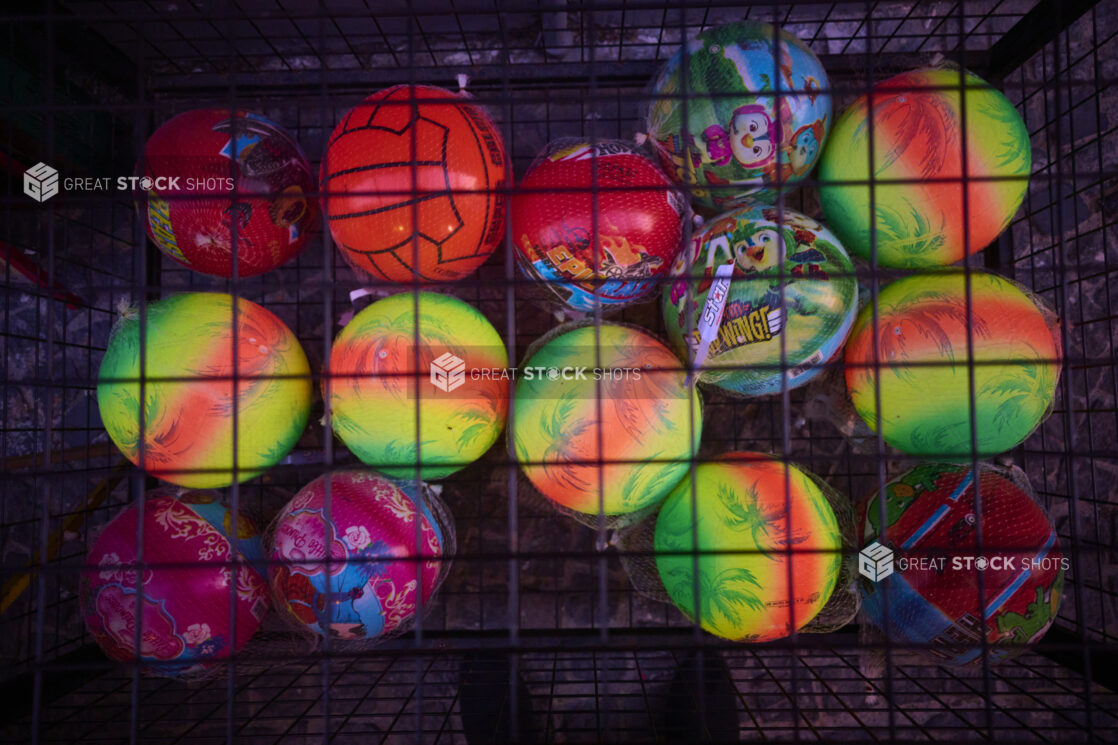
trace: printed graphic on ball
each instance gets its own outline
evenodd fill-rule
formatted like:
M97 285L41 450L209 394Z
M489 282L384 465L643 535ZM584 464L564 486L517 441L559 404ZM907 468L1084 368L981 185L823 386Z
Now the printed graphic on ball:
M857 310L857 284L851 261L836 237L819 222L793 210L757 206L744 208L715 217L695 235L672 269L673 282L664 289L663 308L668 337L677 351L703 363L702 380L744 395L767 395L803 385L816 376L844 344ZM719 292L721 319L710 317L712 291ZM715 275L720 272L729 279L728 286Z
M832 122L830 84L820 61L800 38L765 23L745 21L708 29L686 43L687 75L683 71L683 49L670 58L653 82L650 95L654 96L647 118L648 133L665 169L678 183L689 185L693 203L710 209L727 210L748 201L772 203L779 188L793 187L810 172L822 151Z
M885 487L884 526L882 530L882 506L878 494L859 508L864 544L876 541L891 551L895 572L879 580L859 579L864 615L895 643L909 644L934 661L953 665L980 664L984 640L993 662L1013 658L1042 638L1058 613L1066 566L1053 525L1023 489L997 470L983 465L977 473L971 466L933 463L920 465L890 481ZM981 552L978 541L979 519L981 523ZM976 505L981 494L981 514Z
M663 172L627 142L608 140L596 142L564 141L554 142L527 172L512 200L512 227L518 265L525 276L545 284L563 304L575 310L592 311L596 300L606 306L619 306L645 299L657 291L657 279L666 276L680 246L685 208L681 198Z
M255 526L244 514L238 516L235 536L232 513L215 491L184 491L163 487L148 494L143 508L143 567L138 566L137 538L140 518L137 506L130 506L108 523L92 544L81 579L80 594L84 618L92 637L111 659L123 661L139 660L150 673L175 676L201 672L243 648L258 628L270 604L263 569L264 550ZM143 626L139 650L134 643L137 622ZM236 616L236 634L230 624L231 598ZM240 562L234 574L230 562Z
M199 272L231 278L234 268L234 246L237 275L247 278L274 269L296 256L305 246L318 222L318 202L307 194L316 190L310 166L294 138L277 124L259 114L239 110L231 117L228 109L200 109L182 113L162 125L148 140L137 168L137 201L149 236L164 254Z
M288 617L317 634L345 639L361 639L390 635L415 619L421 583L423 603L429 601L439 579L444 543L443 532L422 494L416 491L414 482L395 481L371 470L349 470L331 474L328 508L325 475L301 489L281 512L274 526L270 583Z

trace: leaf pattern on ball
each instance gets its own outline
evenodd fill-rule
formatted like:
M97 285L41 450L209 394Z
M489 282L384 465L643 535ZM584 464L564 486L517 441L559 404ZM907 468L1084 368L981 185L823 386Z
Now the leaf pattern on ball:
M995 367L999 374L984 384L977 392L980 406L994 405L992 420L996 428L1000 430L1012 424L1015 420L1024 419L1031 422L1039 420L1050 398L1048 391L1051 386L1051 365L1042 361L1039 351L1029 343L1021 341L1033 353L1028 361L1023 355L1009 363Z
M713 576L703 566L701 557L698 583L700 614L689 613L693 619L697 616L700 623L718 629L724 628L724 624L717 619L722 618L729 626L725 635L732 638L742 623L742 613L746 611L762 612L765 608L764 602L749 587L761 589L761 585L749 569L741 567L726 569ZM694 605L694 575L691 569L683 566L678 566L667 572L674 582L670 593L685 612ZM689 561L689 557L681 557L684 561Z
M899 324L906 323L922 337L934 344L939 355L955 365L955 353L951 336L942 324L945 320L965 329L968 324L966 304L955 294L938 290L927 290L901 296L898 301L884 305L879 315L878 343L882 362L891 365L892 372L899 377L912 379L914 371L902 364L895 364L909 360L909 351ZM987 337L990 332L984 318L971 314L970 325L976 337Z
M875 206L877 237L879 247L891 253L897 251L912 256L933 255L943 249L946 239L944 234L946 217L940 212L940 225L936 229L922 211L915 208L909 200L903 198L898 201L904 203L909 215L905 215L901 208L878 202ZM869 230L865 231L867 245L869 244Z
M769 523L777 515L763 512L759 503L759 480L755 480L751 487L745 487L740 494L724 482L720 482L715 494L725 513L723 524L731 530L737 532L750 532L757 553L772 561L776 561L769 552L761 548L764 544L763 539L769 539Z

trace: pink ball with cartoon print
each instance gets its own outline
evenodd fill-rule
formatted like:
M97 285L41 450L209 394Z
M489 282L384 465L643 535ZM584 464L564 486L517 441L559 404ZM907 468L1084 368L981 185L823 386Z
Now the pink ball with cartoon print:
M179 676L200 672L243 648L258 628L269 606L266 580L257 567L264 557L263 546L254 524L242 515L238 517L235 538L232 514L216 492L161 488L149 493L143 507L142 575L137 563L142 558L137 550L140 510L133 504L110 521L92 544L80 582L82 612L91 635L109 657L118 661L139 661L145 670L158 675ZM230 620L231 598L236 619L233 629ZM138 654L135 646L137 622L140 627Z
M422 583L424 604L429 600L439 580L446 545L442 526L433 513L426 493L417 493L413 481L397 481L369 469L339 471L331 474L329 510L326 499L326 476L320 477L300 490L278 515L273 532L269 579L282 614L316 634L345 639L367 639L390 635L407 628L418 610L418 586Z

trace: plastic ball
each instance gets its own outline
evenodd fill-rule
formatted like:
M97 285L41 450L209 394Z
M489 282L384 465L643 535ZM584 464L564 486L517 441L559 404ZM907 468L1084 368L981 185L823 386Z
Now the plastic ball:
M1060 345L1054 324L1030 296L1009 280L980 271L970 274L971 303L968 309L966 276L959 273L924 274L900 279L882 288L878 298L878 319L875 327L872 304L864 307L856 321L845 351L846 383L856 412L875 431L880 430L886 443L908 454L943 459L969 459L972 455L972 428L979 458L994 456L1019 445L1037 427L1052 403L1060 368ZM971 370L973 369L974 419L971 415ZM880 413L875 403L880 378Z
M819 168L820 198L827 222L851 252L871 261L871 226L875 233L877 262L881 267L916 268L951 264L988 246L1007 226L1025 198L1031 166L1031 147L1027 130L1019 113L1005 96L975 75L950 69L921 69L897 76L875 86L873 93L873 212L871 216L869 102L865 95L853 103L836 122ZM967 183L963 185L965 151ZM965 139L962 132L965 102Z
M604 308L618 307L645 299L657 290L656 279L666 275L680 246L685 209L682 199L662 171L630 145L620 141L578 142L554 142L529 170L511 201L512 229L518 262L523 274L545 283L566 307L581 311L593 311L596 298Z
M1013 658L1044 635L1058 613L1067 561L1062 555L1056 533L1041 508L1015 483L990 467L979 467L978 490L981 500L981 515L976 510L975 471L969 466L923 463L885 485L885 530L881 526L881 505L877 494L858 509L866 546L881 545L870 558L861 557L863 577L859 581L863 612L893 643L911 645L932 660L953 665L980 664L985 641L991 662ZM978 551L977 534L979 519L981 523L982 551ZM891 552L891 563L883 564L883 554Z
M708 29L686 44L687 76L683 73L683 48L668 60L654 81L649 95L656 96L647 115L648 135L666 169L678 183L691 185L690 196L696 205L726 211L747 200L771 202L780 188L793 187L810 173L822 150L833 118L828 78L819 60L798 37L765 23L745 21Z
M420 479L440 479L460 470L485 454L500 435L506 421L509 377L507 351L499 334L480 312L458 298L427 292L397 294L377 301L356 314L336 338L330 357L328 380L323 381L323 396L330 408L332 428L348 449L365 463L396 478L415 478L417 463Z
M321 182L332 237L350 265L380 280L395 282L434 282L459 280L477 270L504 239L506 167L508 161L502 137L484 110L464 96L435 87L398 85L374 93L347 114L332 133L322 165Z
M403 631L415 618L422 584L422 603L429 601L438 583L446 545L443 530L423 495L416 491L414 482L394 481L372 470L350 470L329 474L329 504L326 493L326 475L303 487L278 515L273 528L269 581L281 612L299 628L341 639L372 639Z
M299 254L318 225L318 203L307 194L316 190L311 169L296 141L281 126L258 114L239 110L232 117L228 109L201 109L184 112L160 126L147 142L137 170L141 178L138 206L149 237L164 254L199 272L222 277L234 276L233 251L235 245L238 277L249 277L273 270ZM144 183L153 185L144 193Z
M835 514L820 488L800 468L757 453L732 453L696 467L694 479L684 478L666 499L656 520L654 542L658 572L671 600L689 619L698 620L704 630L728 640L760 642L785 637L810 622L828 601L838 581L841 567L841 533ZM697 550L698 576L694 573ZM698 589L698 613L694 601Z
M108 656L117 661L138 660L147 671L170 676L189 675L201 672L242 649L259 627L269 605L267 582L261 570L265 555L256 527L242 514L237 517L235 538L232 512L214 491L179 491L165 487L149 492L143 506L143 539L142 566L137 550L140 509L132 504L106 525L90 547L80 584L81 608L89 633ZM140 649L134 643L139 622ZM230 610L235 614L235 628L231 625Z
M688 471L689 461L697 451L702 425L702 401L693 387L690 394L681 362L664 344L644 330L604 323L600 327L584 326L560 334L545 342L517 372L513 433L515 452L524 473L540 493L565 508L586 514L620 515L655 506Z
M166 298L147 306L143 361L141 357L141 327L138 310L128 310L114 328L99 373L97 397L101 419L112 441L136 465L164 481L192 488L218 488L255 477L283 459L303 433L313 400L308 361L295 335L272 312L250 301L221 293L187 293ZM236 327L234 335L234 301L236 305Z
M682 251L672 270L673 282L664 288L663 309L668 336L676 351L695 359L699 347L709 339L701 380L744 395L778 394L784 384L790 389L803 385L820 373L824 365L842 348L856 316L858 291L853 265L839 241L819 222L792 210L756 206L743 208L714 218L694 236L688 248ZM721 322L704 335L702 330L708 326L706 308L718 268L733 263Z

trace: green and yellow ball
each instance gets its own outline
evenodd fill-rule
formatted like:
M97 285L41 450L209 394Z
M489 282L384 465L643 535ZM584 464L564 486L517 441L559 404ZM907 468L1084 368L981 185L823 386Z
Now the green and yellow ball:
M866 95L854 102L835 123L819 165L820 197L826 220L849 251L871 260L871 228L875 228L878 265L886 268L917 268L951 264L986 247L1005 229L1023 201L1031 168L1031 148L1027 128L1016 109L1002 93L971 73L950 69L929 68L908 72L878 84L872 92L873 168L870 167L870 99ZM871 215L870 178L875 182ZM964 189L964 149L966 182Z
M576 328L552 338L540 347L517 373L513 427L514 450L525 475L541 493L563 507L585 514L622 515L655 505L684 477L698 448L702 423L702 402L693 385L689 386L680 360L659 340L643 330L625 326L605 324Z
M1060 345L1053 320L1017 285L997 275L974 271L971 275L971 303L968 309L965 274L941 272L907 277L891 283L879 292L876 328L871 304L864 307L856 321L845 352L846 380L855 410L874 431L880 430L886 443L908 454L950 460L971 458L973 427L979 459L1002 453L1021 443L1038 426L1052 402L1060 369ZM970 367L973 371L975 415L972 419ZM880 413L875 407L880 384Z
M189 488L219 488L257 476L284 458L304 431L311 407L313 390L307 359L296 337L278 317L256 303L221 293L187 293L166 298L148 306L143 337L144 353L141 367L141 326L138 312L128 311L114 329L100 369L97 396L101 418L111 439L132 462L158 478Z
M447 477L483 456L500 435L506 420L508 392L507 350L495 328L478 310L458 298L429 292L396 294L373 303L356 314L335 339L322 392L330 408L333 430L351 452L365 463L394 478L416 478L427 480Z
M738 452L695 467L694 482L686 476L667 497L656 519L654 543L658 573L672 602L688 617L710 633L730 640L758 642L782 638L802 628L818 614L833 593L841 570L841 532L834 512L818 485L802 469L761 454Z

